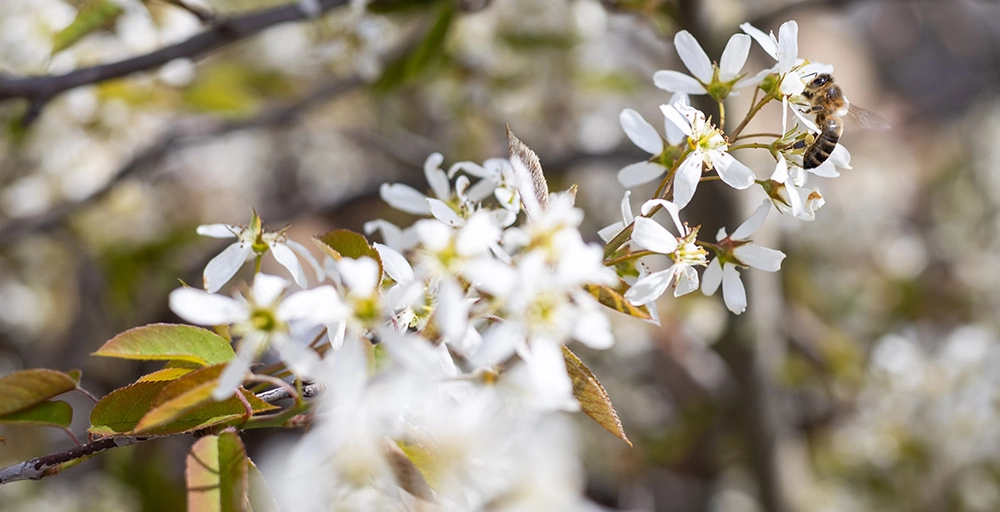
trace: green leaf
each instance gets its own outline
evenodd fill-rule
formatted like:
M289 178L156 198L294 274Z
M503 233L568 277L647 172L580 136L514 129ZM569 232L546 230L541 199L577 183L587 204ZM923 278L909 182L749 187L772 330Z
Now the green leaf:
M116 2L112 0L83 0L79 6L76 17L71 24L54 36L51 53L53 55L71 46L84 37L94 32L111 26L115 20L123 11L122 7Z
M27 409L58 395L77 388L77 381L70 375L55 370L43 369L28 369L10 373L0 378L0 416L5 416L11 413Z
M187 501L189 512L229 512L250 510L248 499L248 476L250 463L241 440L234 430L228 429L217 436L213 435L202 437L192 446L186 461Z
M422 472L405 451L399 445L387 440L384 445L383 453L387 462L395 477L398 484L402 489L419 498L433 502L433 493Z
M314 241L328 254L337 261L343 258L357 259L363 257L369 257L375 260L379 267L380 283L383 270L383 265L379 253L368 241L363 235L346 229L339 229L330 231L321 235L314 237Z
M13 423L25 425L31 425L50 426L62 428L68 428L71 424L73 412L72 407L65 401L57 400L55 401L44 401L26 409L5 415L0 416L0 422L5 423Z
M178 367L168 367L142 376L137 382L172 381L177 379L191 372L193 369Z
M387 65L385 71L374 86L376 91L386 92L419 77L424 74L435 64L443 61L447 55L445 44L455 13L454 3L446 3L440 11L433 25L418 45L395 61Z
M144 416L157 406L159 396L171 382L167 381L149 381L134 383L116 390L103 397L95 406L91 413L91 426L89 430L91 434L101 436L134 435L134 430ZM142 435L165 435L189 432L217 425L242 423L245 412L244 406L236 396L221 402L211 402L193 408L178 416L171 422L143 431ZM261 400L247 390L239 390L250 404L254 412L265 412L278 408ZM177 391L176 387L165 396L173 396Z
M573 385L573 393L581 405L581 410L601 426L631 446L632 444L627 437L617 414L606 391L592 372L578 357L565 346L562 346L563 352L568 374L571 378Z
M234 358L235 354L230 344L223 338L208 330L192 326L171 324L152 324L127 330L111 339L92 355L106 357L114 357L126 359L183 361L203 366L207 366L227 362Z
M210 396L218 384L218 379L226 365L220 364L187 373L174 380L162 389L153 402L149 410L134 428L132 432L141 433L162 426L181 417L187 412L200 405L215 401Z
M646 320L651 320L652 317L646 305L636 306L624 299L623 295L613 288L604 285L592 284L585 284L584 289L596 299L601 304L624 314Z

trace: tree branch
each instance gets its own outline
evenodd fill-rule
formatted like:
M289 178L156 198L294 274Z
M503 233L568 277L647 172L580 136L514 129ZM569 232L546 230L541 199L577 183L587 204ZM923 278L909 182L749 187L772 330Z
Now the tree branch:
M66 217L106 196L117 184L131 176L153 167L175 148L210 142L216 137L233 132L289 123L316 105L362 86L363 82L357 78L350 78L322 85L303 98L290 104L269 109L252 119L203 123L169 130L156 142L139 152L130 160L120 167L104 185L89 195L77 201L61 204L43 213L33 216L12 220L0 225L0 244L4 244L28 234L49 229L59 225Z
M25 119L26 123L39 113L45 103L62 92L82 85L96 83L155 68L178 58L195 58L231 43L249 37L275 25L309 18L311 13L301 8L299 2L287 5L231 17L217 19L212 27L184 41L141 55L114 62L79 69L60 75L52 75L20 77L0 74L0 102L15 98L29 99L29 110ZM349 0L317 0L321 13L346 4Z
M66 450L12 465L0 470L0 485L10 482L25 480L36 480L59 473L65 464L82 460L111 449L130 445L151 439L150 437L112 437L102 439Z

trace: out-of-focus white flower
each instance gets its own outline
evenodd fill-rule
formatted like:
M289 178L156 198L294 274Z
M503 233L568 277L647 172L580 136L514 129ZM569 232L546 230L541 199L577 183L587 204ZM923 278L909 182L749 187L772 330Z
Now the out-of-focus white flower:
M707 295L713 295L721 283L723 287L724 302L729 310L738 315L746 310L747 302L745 290L737 269L751 267L770 272L777 272L785 256L783 252L753 244L749 237L760 228L771 208L770 201L766 199L750 217L729 236L726 235L725 228L721 228L717 235L718 245L716 251L716 257L708 266L702 277L702 292Z
M755 177L752 170L727 153L728 144L718 129L707 121L704 113L694 108L677 103L669 105L661 105L661 110L667 119L680 129L687 136L690 153L678 167L674 181L674 202L680 210L684 208L692 198L701 179L703 166L707 165L709 169L715 169L722 181L737 189L746 189L754 183Z
M435 197L426 196L409 185L398 183L391 184L385 183L380 188L380 196L387 203L398 210L417 215L430 215L451 226L461 225L466 217L475 210L465 193L471 183L467 176L458 176L453 192L448 175L441 167L444 157L439 153L433 153L425 160L424 173Z
M201 225L197 229L198 234L215 238L237 238L237 241L227 247L207 264L203 274L204 288L210 293L215 293L234 276L246 261L255 255L259 257L270 250L278 262L290 272L297 285L303 288L307 286L305 274L296 254L305 259L317 273L317 279L322 280L322 270L317 261L305 247L285 236L285 229L274 232L264 232L260 219L254 211L249 227L220 224Z
M674 296L678 297L696 290L699 282L695 267L707 265L706 250L696 245L697 230L692 230L680 221L678 207L669 201L657 199L648 201L641 208L643 215L648 215L654 207L661 206L669 213L680 236L675 236L653 219L646 217L636 217L631 240L634 246L638 248L669 256L673 263L666 269L652 273L638 280L624 295L625 299L635 305L643 305L654 301L662 295L670 285L674 285Z
M693 77L673 70L660 70L653 74L655 86L668 91L689 94L707 94L720 101L729 95L734 87L741 87L750 81L740 80L742 71L747 59L751 42L750 37L743 34L735 34L729 40L718 65L714 65L696 39L686 29L675 34L674 43L678 54Z
M289 282L283 278L259 273L248 293L232 298L190 288L180 288L171 292L169 299L171 309L180 317L195 324L210 326L231 324L231 332L241 338L236 358L227 365L212 396L219 401L231 396L242 382L252 363L268 348L273 348L298 376L308 377L317 375L319 356L294 335L345 317L346 309L334 288L327 285L283 296Z
M491 195L495 197L502 208L516 213L520 211L521 205L515 182L510 160L505 158L492 158L485 161L482 165L469 161L457 162L450 167L448 173L449 179L461 171L481 179L466 191L467 197L473 201L480 201ZM513 224L513 217L509 222Z

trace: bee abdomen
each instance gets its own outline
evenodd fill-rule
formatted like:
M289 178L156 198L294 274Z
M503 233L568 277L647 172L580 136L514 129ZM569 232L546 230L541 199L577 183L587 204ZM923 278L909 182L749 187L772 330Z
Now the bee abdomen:
M803 156L803 168L808 169L817 167L827 160L835 149L843 130L839 120L833 117L829 117L820 122L821 133L817 136L815 140L806 150Z

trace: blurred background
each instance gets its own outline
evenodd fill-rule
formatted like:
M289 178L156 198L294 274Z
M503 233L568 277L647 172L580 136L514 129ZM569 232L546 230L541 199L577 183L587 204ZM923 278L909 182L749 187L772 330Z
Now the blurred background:
M833 64L837 81L853 102L892 122L893 130L873 133L848 124L841 142L853 153L852 168L833 180L812 179L828 201L811 224L775 215L755 240L789 255L777 275L746 271L750 310L738 318L727 313L719 296L660 300L661 328L616 315L617 345L607 352L577 351L603 381L635 446L631 449L580 415L588 496L612 510L691 511L1000 511L1000 165L1000 6L994 1L698 0L378 0L365 12L344 6L311 20L278 25L216 51L121 78L75 87L40 104L0 95L0 374L28 367L83 370L83 385L99 396L134 379L145 367L87 356L127 327L174 320L165 300L179 280L197 284L206 262L228 243L195 235L199 223L247 223L254 207L272 230L291 223L290 237L308 245L310 236L335 228L361 229L373 217L408 225L412 219L389 210L378 200L378 185L391 180L425 188L422 163L433 150L443 152L446 163L506 156L505 124L539 154L553 190L579 184L578 204L586 210L585 237L620 217L618 168L648 157L625 138L617 120L622 108L635 108L657 127L669 94L652 86L657 69L684 70L671 43L677 30L690 30L714 60L744 20L766 31L797 19L800 57ZM121 1L119 13L97 21L97 28L67 45L65 27L100 0L6 0L0 4L0 74L14 76L56 74L150 52L187 39L222 19L284 4L271 0ZM0 486L0 509L7 510L183 510L183 461L190 439L170 439L114 450L54 478ZM709 239L721 225L733 230L760 200L709 182L684 214ZM4 427L0 461L3 466L72 446L62 432ZM282 441L256 432L247 436L251 457L265 459ZM774 164L756 154L736 154L765 179ZM755 45L746 70L753 73L774 63ZM75 432L86 430L88 401L76 398ZM729 118L745 113L747 92L726 107ZM635 207L653 191L634 191ZM761 114L778 123L778 109Z

